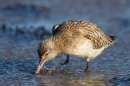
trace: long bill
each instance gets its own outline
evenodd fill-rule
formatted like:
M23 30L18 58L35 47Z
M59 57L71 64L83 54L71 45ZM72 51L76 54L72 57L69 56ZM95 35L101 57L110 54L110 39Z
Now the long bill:
M38 74L41 68L46 61L44 58L44 60L42 59L38 66L37 70L36 70L35 74Z

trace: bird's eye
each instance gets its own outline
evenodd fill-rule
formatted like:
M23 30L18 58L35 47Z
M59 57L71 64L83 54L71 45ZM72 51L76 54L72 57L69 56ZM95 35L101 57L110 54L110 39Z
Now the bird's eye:
M49 53L44 54L47 56L48 54Z
M45 54L46 57L50 52L51 51L47 51Z

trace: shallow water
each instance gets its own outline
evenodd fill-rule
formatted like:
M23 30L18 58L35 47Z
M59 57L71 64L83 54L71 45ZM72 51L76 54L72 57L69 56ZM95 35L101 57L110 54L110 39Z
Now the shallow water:
M129 67L130 63L130 17L129 18L130 13L129 6L130 2L127 0L111 0L107 1L99 0L100 1L93 0L89 1L83 0L75 0L75 4L73 0L62 1L60 0L53 1L45 0L41 1L41 3L35 0L31 2L27 0L21 0L7 3L6 1L0 1L0 60L0 86L59 86L130 86L130 71ZM34 74L36 70L39 61L37 53L37 47L40 42L45 39L51 37L51 30L53 25L69 19L81 19L90 21L96 23L105 33L116 36L116 41L114 45L109 47L105 51L96 58L90 61L90 71L91 69L89 76L85 71L86 63L85 59L76 58L71 55L70 61L68 64L59 68L55 71L51 73L46 73L41 71L39 75ZM65 61L66 55L58 55L56 58L49 61L44 64L48 69L54 65Z

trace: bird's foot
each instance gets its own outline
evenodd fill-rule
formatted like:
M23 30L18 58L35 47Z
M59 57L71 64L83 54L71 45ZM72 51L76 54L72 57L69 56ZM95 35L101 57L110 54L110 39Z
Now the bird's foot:
M41 68L41 72L46 73L49 71L49 68L48 68L44 66L45 67Z
M51 73L56 70L54 69L50 69L46 72Z
M48 73L51 73L56 70L56 68L60 67L61 66L63 65L61 64L57 64L53 66L48 70Z
M90 69L85 69L86 72L90 72Z
M90 75L90 69L85 69L86 74L89 75Z
M43 68L42 67L41 72L46 73L47 73L49 69L45 68Z
M85 70L86 72L90 72L90 68L88 66Z
M43 73L51 73L56 70L54 69L50 69L42 68L41 71Z

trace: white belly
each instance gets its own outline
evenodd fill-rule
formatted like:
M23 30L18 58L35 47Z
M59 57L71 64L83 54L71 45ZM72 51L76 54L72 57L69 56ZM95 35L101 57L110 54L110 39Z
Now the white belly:
M100 54L104 49L104 47L99 49L94 49L92 43L89 41L81 41L83 42L80 41L74 45L71 46L74 46L69 48L71 49L67 50L70 52L65 53L71 55L78 57L91 59L94 58Z

